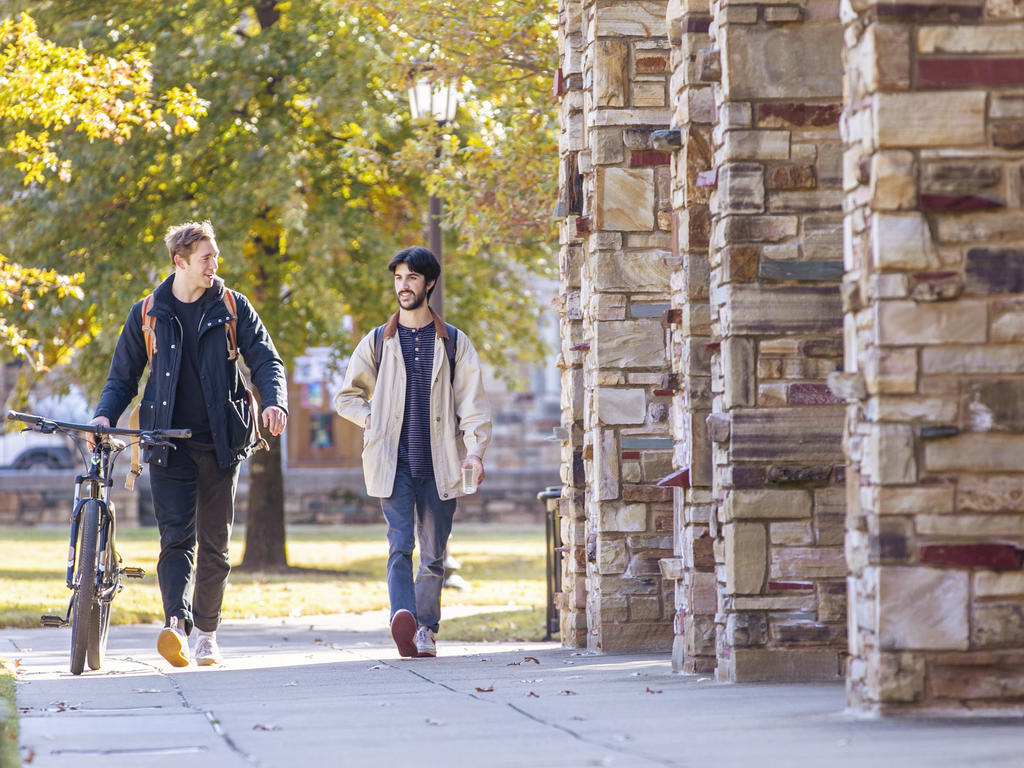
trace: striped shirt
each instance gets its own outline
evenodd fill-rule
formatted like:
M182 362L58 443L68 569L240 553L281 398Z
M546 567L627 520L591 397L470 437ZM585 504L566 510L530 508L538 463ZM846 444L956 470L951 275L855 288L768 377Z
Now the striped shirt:
M430 441L430 390L436 332L435 325L431 322L418 329L411 329L399 324L398 333L406 370L406 388L404 416L398 449L398 467L407 468L413 477L429 477L433 475Z

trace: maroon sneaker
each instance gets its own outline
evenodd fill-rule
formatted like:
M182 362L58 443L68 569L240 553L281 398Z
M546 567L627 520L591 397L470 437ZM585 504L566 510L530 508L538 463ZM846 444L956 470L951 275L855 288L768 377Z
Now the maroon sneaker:
M391 633L401 656L411 658L417 656L417 649L414 638L417 630L417 623L413 614L405 609L400 609L393 616L391 622Z

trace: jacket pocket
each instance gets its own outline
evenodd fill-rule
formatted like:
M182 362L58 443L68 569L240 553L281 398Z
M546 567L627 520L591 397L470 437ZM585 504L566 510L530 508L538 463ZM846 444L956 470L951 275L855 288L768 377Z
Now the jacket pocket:
M230 406L228 410L228 428L229 446L231 453L246 452L255 441L255 434L253 414L248 397L229 399Z
M150 430L156 428L156 403L152 401L142 400L139 405L139 428L143 430Z

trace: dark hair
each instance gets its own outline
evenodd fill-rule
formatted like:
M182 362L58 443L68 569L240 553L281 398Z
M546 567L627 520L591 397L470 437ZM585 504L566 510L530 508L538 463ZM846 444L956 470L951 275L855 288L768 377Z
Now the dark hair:
M412 272L422 275L427 283L435 282L426 294L429 300L441 271L441 266L436 256L429 250L421 246L413 246L402 250L393 256L388 265L388 269L393 273L399 264L405 263Z

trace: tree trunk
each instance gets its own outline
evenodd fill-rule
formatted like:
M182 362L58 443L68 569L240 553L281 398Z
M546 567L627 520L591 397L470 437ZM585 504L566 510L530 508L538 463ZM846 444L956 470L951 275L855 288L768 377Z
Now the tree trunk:
M269 451L258 451L249 459L249 495L245 547L241 568L248 570L278 570L286 568L284 498L281 439L263 432L270 447Z

